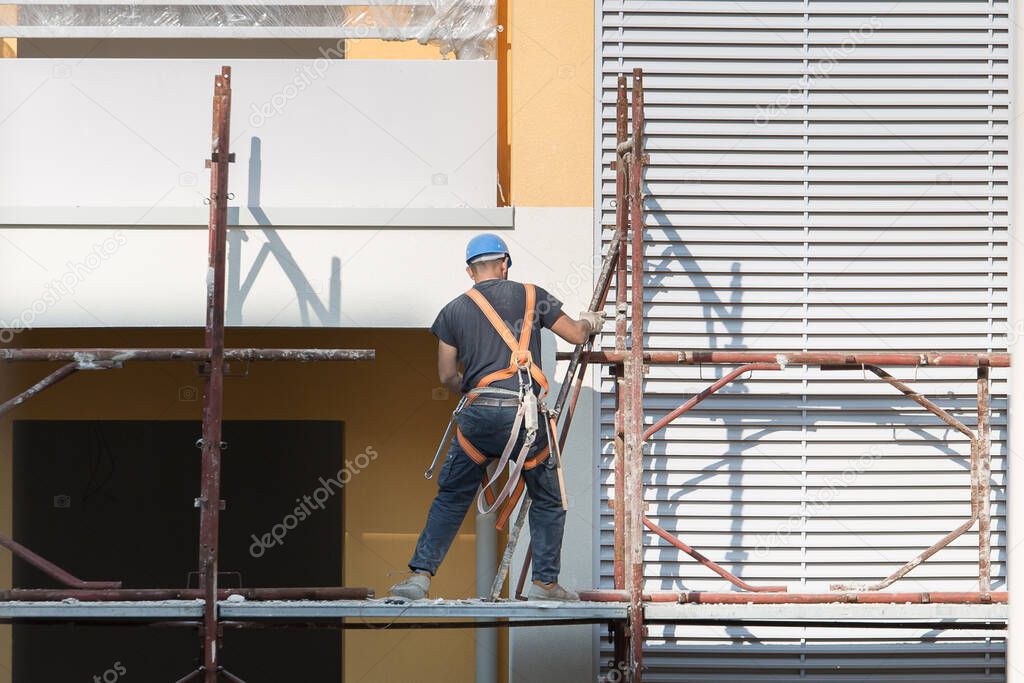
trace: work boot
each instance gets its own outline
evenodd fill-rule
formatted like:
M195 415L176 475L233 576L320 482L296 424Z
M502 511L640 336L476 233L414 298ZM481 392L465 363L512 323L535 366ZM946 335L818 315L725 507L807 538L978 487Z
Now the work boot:
M545 584L534 581L531 586L527 594L527 599L533 601L555 601L570 602L579 601L579 596L574 592L563 587L557 583Z
M390 588L390 595L403 598L410 600L419 600L427 597L430 584L430 578L429 574L414 572L409 578L395 585Z

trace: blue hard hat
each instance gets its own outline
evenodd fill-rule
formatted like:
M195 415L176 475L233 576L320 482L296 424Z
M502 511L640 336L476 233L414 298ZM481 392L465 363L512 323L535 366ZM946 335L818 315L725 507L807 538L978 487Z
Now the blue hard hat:
M485 233L473 237L468 243L466 249L466 263L468 264L474 259L482 255L495 254L505 254L507 259L508 266L511 267L511 259L507 245L498 235L491 233Z

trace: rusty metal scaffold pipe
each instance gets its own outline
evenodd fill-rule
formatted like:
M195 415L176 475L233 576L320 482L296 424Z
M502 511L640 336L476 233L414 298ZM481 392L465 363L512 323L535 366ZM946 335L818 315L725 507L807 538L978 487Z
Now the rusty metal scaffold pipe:
M118 589L123 584L119 581L87 581L80 579L43 557L10 538L0 534L0 545L8 550L15 556L23 560L65 586L75 589Z
M0 360L12 362L27 361L52 361L71 362L80 366L103 361L125 362L136 361L188 361L201 362L210 360L212 351L208 348L35 348L31 349L0 349ZM267 348L224 348L225 361L292 361L299 362L322 361L366 361L375 359L375 350L369 349L296 348L292 349Z
M624 387L621 366L612 366L611 372L614 385L613 392L615 409L613 444L614 498L610 501L613 515L613 586L617 589L626 589L625 565L624 497L625 483L624 456L625 447L624 436L625 412L623 402ZM616 267L614 308L615 318L614 347L617 352L625 352L628 320L627 289L629 285L627 264L628 214L627 194L629 166L622 153L618 153L614 165L616 177L615 234L613 238L619 245ZM617 79L616 102L616 139L618 150L628 139L628 113L627 77L621 73ZM629 652L626 623L616 620L610 628L614 660L617 670L628 668Z
M185 361L200 362L209 361L211 354L210 349L194 348L81 348L40 348L36 349L0 349L0 361L15 362L66 362L62 366L31 386L0 405L0 417L51 387L81 370L99 370L121 368L126 362ZM240 348L224 350L224 360L229 361L251 362L280 361L308 362L313 361L362 361L375 359L375 351L371 349L285 349Z
M973 431L932 401L919 393L908 385L896 379L886 371L874 365L866 364L865 368L901 392L908 398L922 406L941 419L944 423L963 434L973 441L976 437Z
M203 676L203 669L199 668L183 677L179 679L174 683L188 683L199 678Z
M21 405L33 397L50 387L65 379L78 371L78 363L72 362L64 365L59 368L17 395L6 401L0 405L0 416L1 416Z
M644 363L659 365L679 364L684 365L761 363L775 363L783 367L791 365L846 365L859 367L865 365L893 366L988 367L1010 367L1010 355L1005 353L968 353L962 352L946 353L930 351L924 352L863 352L829 351L801 352L793 351L777 352L753 351L645 350L642 355ZM590 363L623 363L629 354L619 351L592 352ZM565 354L561 353L557 357L564 360Z
M34 601L47 602L71 599L98 602L189 600L205 600L208 596L206 589L190 588L166 588L144 589L106 588L95 587L91 588L49 589L20 589L0 590L0 601ZM374 598L374 592L367 588L333 587L270 587L266 588L222 588L217 591L216 600L225 600L232 596L239 596L251 601L270 600L360 600Z
M722 567L653 522L646 515L641 518L645 526L659 536L695 559L695 560L742 590L752 592L787 592L787 587L782 585L770 586L756 586L748 583Z
M643 217L642 177L644 162L642 73L634 71L632 110L633 136L627 137L626 78L619 77L616 104L616 230L631 240L630 271L627 279L627 255L624 241L617 261L615 299L616 324L615 349L591 353L589 360L595 364L610 364L616 381L614 434L615 498L611 501L614 524L613 579L616 591L581 592L582 599L613 599L630 602L628 636L620 626L611 625L616 666L624 665L628 680L636 683L642 679L643 614L638 601L747 602L771 604L845 602L922 602L981 603L1004 600L1006 593L991 593L990 528L990 444L989 367L1009 367L1009 354L925 351L909 352L657 350L644 348ZM643 443L724 386L753 369L785 370L789 365L841 369L867 369L971 440L971 518L880 583L850 591L815 594L787 593L784 586L751 586L663 529L643 513ZM979 593L883 593L879 589L890 585L968 530L976 519L979 523ZM742 590L735 593L643 593L643 528L637 529L636 521ZM977 367L978 376L978 427L976 432L934 402L880 368L884 366ZM726 375L643 430L643 378L647 366L656 364L711 365L739 365ZM631 290L632 306L627 306L627 285ZM557 357L562 361L572 357L561 352ZM631 339L627 347L627 321Z
M224 366L225 253L226 249L228 196L228 165L231 161L230 149L231 67L223 67L220 75L216 76L213 103L213 123L212 150L209 166L211 173L208 270L205 342L210 354L209 371L205 376L202 437L201 491L200 495L199 586L205 599L202 629L202 661L204 683L216 683L220 668L219 661L218 594L219 532Z
M977 432L975 440L978 451L979 473L978 507L977 511L979 522L979 592L986 593L991 590L991 442L990 373L988 367L979 367L977 371Z
M627 586L630 598L629 617L630 639L629 679L633 683L641 683L643 676L643 646L644 634L642 597L644 580L643 557L644 534L643 525L644 419L643 388L644 366L643 349L645 333L644 314L644 206L643 202L644 134L644 102L642 69L633 70L631 108L631 132L632 150L626 159L629 165L629 224L631 247L631 302L629 351L624 360L623 374L626 386L624 481L625 509L624 519L626 547L625 551Z
M751 363L734 369L712 384L669 413L660 420L647 429L643 436L645 441L683 414L687 412L713 394L745 373L757 370L780 370L780 365L768 363Z
M643 594L645 601L662 603L709 604L825 604L838 603L861 604L999 604L1008 602L1007 591L985 592L900 592L866 591L805 593L770 593L683 591L662 591ZM593 590L579 592L581 600L597 602L624 602L628 600L628 592L619 590Z

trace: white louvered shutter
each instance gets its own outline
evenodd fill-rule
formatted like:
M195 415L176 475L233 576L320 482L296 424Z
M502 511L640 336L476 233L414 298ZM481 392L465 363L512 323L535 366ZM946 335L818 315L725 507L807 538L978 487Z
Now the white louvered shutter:
M614 226L614 109L616 76L644 68L648 148L646 286L647 346L666 349L889 350L1003 351L1006 345L1008 6L1005 1L703 2L608 0L599 4L601 97L598 184L604 240ZM863 583L882 579L969 516L968 442L873 376L859 371L825 372L794 367L782 372L759 372L707 401L654 438L647 461L647 495L654 520L752 583L788 584L790 590L825 591L832 582ZM1004 681L1004 644L998 632L889 629L651 626L645 681ZM969 533L895 585L905 590L977 590L977 534ZM993 370L993 569L996 589L1005 586L1005 371ZM729 590L730 585L650 534L645 552L648 589ZM976 422L973 369L892 369L971 427ZM720 376L722 369L655 366L646 379L646 415L657 418ZM604 498L611 483L612 386L602 383ZM604 505L599 549L603 587L611 587L612 517Z

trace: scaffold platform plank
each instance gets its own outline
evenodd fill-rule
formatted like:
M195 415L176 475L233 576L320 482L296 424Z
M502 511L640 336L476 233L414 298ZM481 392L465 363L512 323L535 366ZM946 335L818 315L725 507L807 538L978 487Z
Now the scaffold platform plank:
M623 620L627 618L628 603L596 602L571 603L522 601L442 600L401 601L379 599L320 601L245 601L223 600L218 605L221 619L253 621L269 620L292 621L316 621L346 619L379 619L421 621L460 619L486 619L573 621L586 622ZM702 604L646 603L645 620L677 623L715 621L778 621L893 622L1006 623L1007 604L811 604ZM141 621L192 620L202 617L204 601L200 600L138 601L124 602L92 602L70 600L57 602L0 602L0 621L16 622L61 620L82 621Z
M159 621L164 620L197 619L202 617L204 600L130 601L80 601L71 599L62 601L8 601L0 602L0 621L97 620Z
M578 620L582 621L623 619L626 615L628 604L620 603L534 601L432 600L405 601L379 599L356 601L221 601L220 614L225 619L299 619L368 618L407 619L413 620L458 618Z
M488 619L573 621L588 622L624 619L629 606L625 603L529 601L435 600L405 601L378 599L372 600L299 601L243 601L225 600L219 602L219 614L221 619L255 621L261 620L312 621L346 619L378 619L424 621L440 619ZM198 619L202 617L204 600L174 601L92 602L69 600L57 602L0 602L0 621L105 620L153 621Z

